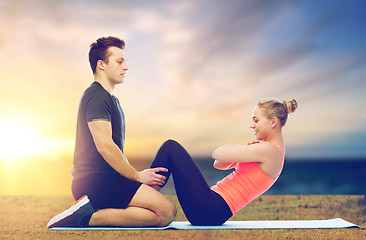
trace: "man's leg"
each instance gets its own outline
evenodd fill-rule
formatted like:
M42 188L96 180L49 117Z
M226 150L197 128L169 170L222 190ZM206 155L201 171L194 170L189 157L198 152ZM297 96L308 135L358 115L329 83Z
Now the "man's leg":
M138 190L134 196L126 209L103 209L93 214L89 222L89 226L112 226L133 227L156 226L165 226L171 223L174 219L177 211L175 205L167 198L162 194L150 187L143 184Z

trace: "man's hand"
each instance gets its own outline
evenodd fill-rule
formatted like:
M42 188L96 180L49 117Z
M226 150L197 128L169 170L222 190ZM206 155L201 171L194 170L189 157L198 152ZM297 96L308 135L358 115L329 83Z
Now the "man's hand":
M153 168L144 170L140 172L138 172L138 181L145 184L150 186L155 185L161 186L164 185L166 178L165 176L156 173L159 172L167 172L168 170L168 169L161 167L156 167L158 168Z

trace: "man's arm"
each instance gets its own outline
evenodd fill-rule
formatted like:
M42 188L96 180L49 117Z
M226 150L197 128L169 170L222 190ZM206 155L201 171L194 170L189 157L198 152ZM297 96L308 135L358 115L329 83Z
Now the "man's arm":
M89 122L88 121L88 125L97 149L97 150L111 167L119 173L127 178L150 185L162 185L165 181L165 177L155 173L161 171L168 171L164 168L159 168L149 169L139 172L133 167L130 164L125 156L122 152L114 142L112 138L112 130L110 121L100 120Z

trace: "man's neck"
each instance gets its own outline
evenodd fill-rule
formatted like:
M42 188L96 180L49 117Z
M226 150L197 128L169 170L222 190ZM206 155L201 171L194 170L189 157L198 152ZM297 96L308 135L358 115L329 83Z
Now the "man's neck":
M111 94L112 94L113 91L115 87L115 85L110 83L107 79L100 76L96 76L95 74L94 78L94 82L95 81L101 84L103 88Z

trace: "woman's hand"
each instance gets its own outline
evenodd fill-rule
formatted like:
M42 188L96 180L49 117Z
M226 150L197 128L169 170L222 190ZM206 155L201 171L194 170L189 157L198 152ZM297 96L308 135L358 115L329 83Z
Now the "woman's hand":
M256 140L252 142L247 144L248 145L256 144L257 143L264 142L264 140Z
M155 185L161 186L165 184L166 177L156 173L159 172L167 172L168 170L168 169L161 167L156 167L158 168L153 168L144 170L140 172L138 172L138 181L142 183L150 186Z

